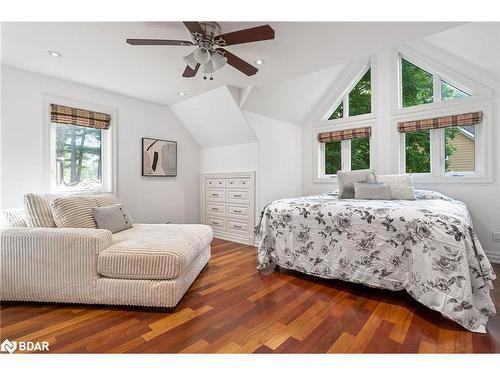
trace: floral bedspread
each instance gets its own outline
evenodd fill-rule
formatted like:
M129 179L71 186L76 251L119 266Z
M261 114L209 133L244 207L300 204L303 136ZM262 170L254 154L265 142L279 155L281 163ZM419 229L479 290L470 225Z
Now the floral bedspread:
M406 290L414 299L454 321L471 331L484 333L488 317L495 313L495 307L490 295L495 274L474 232L469 212L464 203L431 191L416 190L416 201L343 200L335 193L275 201L265 207L257 227L259 271L272 271L276 265L285 268L324 278L339 279L392 290Z

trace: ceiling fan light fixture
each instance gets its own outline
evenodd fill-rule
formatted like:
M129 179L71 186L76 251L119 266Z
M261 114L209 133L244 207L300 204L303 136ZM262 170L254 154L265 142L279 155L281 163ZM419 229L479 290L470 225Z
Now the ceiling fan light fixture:
M227 58L223 56L219 53L218 52L214 52L212 55L211 60L214 69L217 70L221 69L227 62Z
M195 70L197 63L197 62L194 57L194 53L190 53L190 54L184 57L183 59L188 66L193 70Z
M206 64L209 62L211 57L208 49L204 47L198 47L193 53L194 60L201 65Z

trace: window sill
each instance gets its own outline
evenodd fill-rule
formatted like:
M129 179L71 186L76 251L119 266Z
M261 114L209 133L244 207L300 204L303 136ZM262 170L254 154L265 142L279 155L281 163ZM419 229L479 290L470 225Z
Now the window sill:
M414 183L439 184L477 184L490 184L494 182L493 178L482 175L473 174L465 175L456 175L458 176L450 175L439 176L421 175L417 175L413 174L412 177Z
M332 184L337 184L338 182L337 175L334 175L330 176L323 176L314 178L313 183Z

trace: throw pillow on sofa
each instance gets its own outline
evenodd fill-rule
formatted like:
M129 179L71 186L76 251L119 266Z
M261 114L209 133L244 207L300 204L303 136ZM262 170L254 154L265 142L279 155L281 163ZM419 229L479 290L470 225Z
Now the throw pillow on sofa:
M28 227L56 227L56 224L54 220L49 206L52 199L59 197L58 195L48 194L44 194L28 193L24 195L24 205L26 218L26 222Z
M97 228L110 230L112 233L116 233L122 231L126 229L132 228L132 219L123 205L119 204L117 205L102 207L93 207L93 215L97 225Z
M55 223L58 228L97 228L97 226L93 216L93 209L96 205L95 201L87 196L71 196L69 197L54 198L50 203L50 207Z

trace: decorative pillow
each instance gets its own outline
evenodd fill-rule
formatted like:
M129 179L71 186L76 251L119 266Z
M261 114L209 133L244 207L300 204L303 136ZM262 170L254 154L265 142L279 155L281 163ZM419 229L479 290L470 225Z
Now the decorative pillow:
M96 205L95 201L88 196L71 196L69 197L62 197L53 199L50 203L50 207L56 226L64 228L98 228L94 219L92 210Z
M60 196L49 194L42 194L28 193L24 195L24 205L26 218L26 222L28 227L56 227L56 224L53 218L49 205L52 200Z
M93 208L93 212L94 218L97 224L97 228L102 229L107 229L114 233L122 231L126 229L132 228L132 221L127 211L123 205L120 204L111 206L103 207L97 207Z
M374 175L373 170L369 169L365 169L367 170L349 171L347 172L337 171L337 176L339 187L339 199L352 199L355 197L354 186L353 184L356 182L369 182L374 180Z
M355 181L354 185L355 195L355 199L368 199L387 200L391 200L390 191L390 187L385 183L356 183Z
M395 174L393 175L376 175L377 182L384 182L388 184L390 188L390 195L392 200L416 200L412 177L408 174Z
M121 203L116 196L111 193L99 193L101 194L89 195L84 195L84 196L89 198L90 199L94 202L95 207L102 207L114 205L121 204Z
M2 226L10 228L15 227L27 227L26 218L24 211L24 209L20 208L15 208L13 209L6 209L2 210Z

